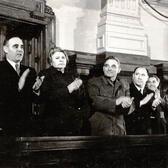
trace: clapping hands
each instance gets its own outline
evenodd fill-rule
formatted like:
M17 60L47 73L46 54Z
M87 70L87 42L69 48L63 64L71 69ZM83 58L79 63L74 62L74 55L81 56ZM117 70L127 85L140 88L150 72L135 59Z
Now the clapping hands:
M140 107L148 103L154 95L154 93L149 93L151 94L147 94L145 98L140 101Z
M72 83L67 86L67 87L69 91L69 93L73 93L72 92L79 89L82 84L83 83L81 79L77 78L72 82Z
M117 99L116 100L116 105L120 105L124 108L126 108L130 107L132 103L134 98L127 97L123 96L122 96Z
M42 77L37 76L36 81L33 86L33 88L32 86L33 90L37 91L38 90L39 90L42 84L45 77L46 76L40 76Z
M18 84L18 89L19 91L22 90L25 84L26 79L29 73L30 73L30 69L28 67L23 73L20 78Z
M162 99L161 98L157 98L153 100L155 101L152 102L152 107L155 108L161 103Z

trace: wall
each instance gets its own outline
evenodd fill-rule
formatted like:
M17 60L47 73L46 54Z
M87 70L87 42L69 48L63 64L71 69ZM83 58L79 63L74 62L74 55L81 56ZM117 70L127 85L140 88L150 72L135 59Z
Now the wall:
M149 55L152 60L159 60L168 61L168 24L168 18L166 23L166 21L164 21L160 20L165 18L159 16L157 13L153 13L153 11L148 8L141 8L141 20L144 26L146 32L148 36L148 43L149 51ZM156 6L155 8L157 9ZM161 11L160 9L159 11Z
M66 0L47 0L47 4L52 7L55 13L56 17L56 45L61 47L65 49L78 51L92 53L97 53L96 44L97 28L98 30L97 24L99 23L100 19L101 4L101 0L70 0L72 1ZM144 25L145 31L148 37L148 46L149 54L148 52L149 57L153 60L157 60L168 61L168 27L167 23L162 21L157 18L152 16L150 12L141 6L140 11L142 24Z
M1 0L0 4L1 3L5 3L10 5L8 6L15 5L24 7L28 9L34 9L35 7L35 0L11 0L13 1L9 0ZM45 1L43 0L38 0L41 1Z
M79 51L91 53L97 53L96 45L97 25L98 22L100 18L99 14L100 16L101 0L93 0L95 1L87 0L70 0L72 1L66 0L47 0L47 4L52 7L54 12L56 16L56 45L65 49Z

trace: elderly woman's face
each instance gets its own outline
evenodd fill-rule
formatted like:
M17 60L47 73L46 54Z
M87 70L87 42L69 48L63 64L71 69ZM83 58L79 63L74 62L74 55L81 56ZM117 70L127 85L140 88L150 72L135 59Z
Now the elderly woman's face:
M147 82L147 87L151 90L155 91L158 87L159 85L159 81L154 77L150 77Z
M51 65L56 68L59 69L64 69L65 68L67 64L67 60L66 57L63 52L55 52L51 57Z

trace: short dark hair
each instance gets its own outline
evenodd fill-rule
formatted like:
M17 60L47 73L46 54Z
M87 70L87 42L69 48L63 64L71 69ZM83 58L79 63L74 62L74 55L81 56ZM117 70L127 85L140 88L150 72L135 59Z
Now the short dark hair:
M22 41L22 38L18 36L6 36L5 41L4 39L3 46L5 46L8 42L9 40L13 38L20 38Z
M135 68L133 72L133 73L137 72L135 71L140 68L145 69L149 77L149 71L146 67L142 66L139 66Z
M107 56L109 57L105 58L104 65L106 61L112 59L112 60L116 60L116 61L120 67L120 63L119 59L114 56Z

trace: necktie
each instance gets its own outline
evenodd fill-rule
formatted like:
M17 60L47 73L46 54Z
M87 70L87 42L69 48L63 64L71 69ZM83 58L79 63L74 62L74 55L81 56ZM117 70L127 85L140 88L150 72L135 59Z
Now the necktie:
M15 64L16 71L19 76L20 73L20 65L19 64Z

